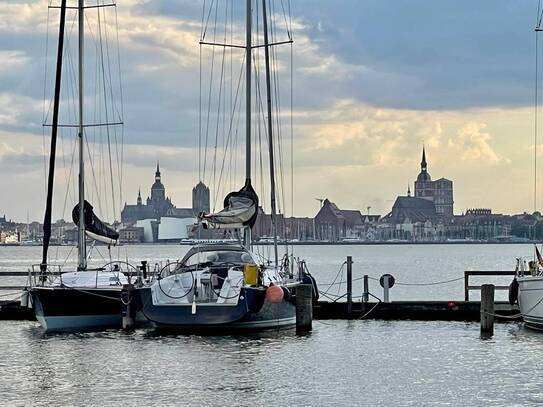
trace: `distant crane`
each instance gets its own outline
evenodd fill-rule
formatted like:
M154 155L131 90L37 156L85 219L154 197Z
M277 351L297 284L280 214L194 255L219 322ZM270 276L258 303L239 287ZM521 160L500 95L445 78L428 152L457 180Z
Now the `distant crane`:
M320 208L322 208L324 200L326 199L323 198L313 198L318 201L319 201L320 205Z

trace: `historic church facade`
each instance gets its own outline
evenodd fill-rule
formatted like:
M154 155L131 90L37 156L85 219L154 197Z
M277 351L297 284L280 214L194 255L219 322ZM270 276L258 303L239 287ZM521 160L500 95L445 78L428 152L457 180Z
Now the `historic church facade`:
M121 222L127 225L136 223L138 220L151 219L159 219L163 217L190 218L196 216L203 211L208 212L210 205L210 196L209 189L204 183L200 182L192 189L192 198L193 208L178 208L171 202L171 198L166 196L165 188L162 182L159 164L158 162L155 174L155 180L151 188L151 194L147 198L144 205L141 195L141 191L138 191L138 195L136 205L129 205L125 203L124 207L121 213Z
M429 173L428 174L425 150L423 146L421 165L421 170L415 182L415 197L424 199L433 202L436 212L438 216L453 216L453 207L454 203L453 194L453 182L445 178L441 178L433 182Z

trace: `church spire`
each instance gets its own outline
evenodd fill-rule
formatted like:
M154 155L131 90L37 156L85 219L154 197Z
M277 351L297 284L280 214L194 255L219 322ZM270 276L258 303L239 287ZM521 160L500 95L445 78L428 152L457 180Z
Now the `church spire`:
M407 196L410 197L411 197L410 185L408 182Z
M161 179L161 175L159 166L159 162L157 159L157 166L155 175L155 179L156 181L160 181Z
M422 172L427 170L427 164L425 154L425 148L423 144L422 156L421 167Z
M141 189L139 188L138 190L137 205L142 205Z

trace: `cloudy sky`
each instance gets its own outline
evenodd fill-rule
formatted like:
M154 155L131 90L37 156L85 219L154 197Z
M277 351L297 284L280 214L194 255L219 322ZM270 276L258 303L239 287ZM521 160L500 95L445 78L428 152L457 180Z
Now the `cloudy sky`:
M345 209L364 209L370 205L372 213L387 213L396 195L403 195L418 175L422 144L426 146L430 174L435 178L445 177L454 180L455 212L460 213L468 207L488 207L504 213L533 211L534 93L535 33L537 0L489 0L471 1L443 0L291 0L293 38L294 140L294 215L313 216L319 207L315 197L327 197ZM124 107L123 200L133 204L140 186L145 197L153 180L155 164L159 158L167 193L178 207L190 206L190 189L198 181L199 41L203 0L117 0L118 23ZM56 49L54 31L58 13L47 10L48 0L1 0L0 9L0 212L15 220L41 219L44 205L44 141L42 127L45 77L50 98L51 68L46 78L43 69L52 61ZM72 199L63 190L67 175L60 179L55 204L55 217L67 216L64 202ZM60 152L60 172L70 167L72 146L67 141ZM280 54L279 73L289 74L287 52ZM49 41L46 61L45 43L49 31ZM282 1L274 0L278 9Z

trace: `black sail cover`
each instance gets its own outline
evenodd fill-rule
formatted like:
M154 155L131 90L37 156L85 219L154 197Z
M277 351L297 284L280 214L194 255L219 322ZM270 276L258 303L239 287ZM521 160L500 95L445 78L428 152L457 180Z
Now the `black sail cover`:
M205 227L217 229L229 229L245 227L252 227L256 221L258 213L258 197L251 184L250 181L246 181L244 187L238 191L229 193L224 200L224 209L216 213L207 214L203 213L198 216Z
M85 231L91 238L111 244L115 244L119 237L119 233L107 225L96 216L93 211L93 207L86 199L84 202L84 209ZM72 209L72 218L75 224L79 226L79 203Z

